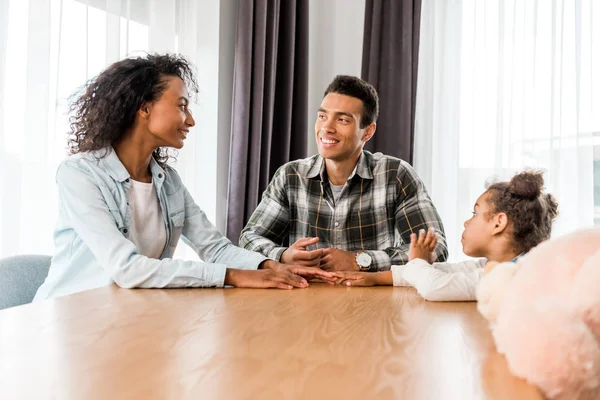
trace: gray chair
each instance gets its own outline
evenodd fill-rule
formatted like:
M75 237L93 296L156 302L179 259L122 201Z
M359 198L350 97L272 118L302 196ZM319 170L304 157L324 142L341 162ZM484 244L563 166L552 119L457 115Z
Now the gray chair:
M19 255L0 259L0 310L6 308L20 305L30 303L33 299L38 289L47 277L50 265L51 257L44 255Z

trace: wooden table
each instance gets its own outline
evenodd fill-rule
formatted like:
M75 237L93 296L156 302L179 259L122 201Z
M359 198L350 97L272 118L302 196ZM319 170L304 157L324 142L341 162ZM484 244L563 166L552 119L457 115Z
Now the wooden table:
M542 399L535 389L509 374L504 359L496 353L486 322L477 312L475 303L431 303L422 300L413 289L388 287L362 288L331 287L315 283L307 289L287 291L244 289L128 290L111 286L54 300L0 311L0 398L5 399L212 399L297 399Z

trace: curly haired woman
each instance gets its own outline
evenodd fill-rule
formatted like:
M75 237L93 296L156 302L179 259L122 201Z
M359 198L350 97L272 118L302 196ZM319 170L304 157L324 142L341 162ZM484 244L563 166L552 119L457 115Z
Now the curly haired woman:
M236 247L217 230L194 201L175 170L167 165L169 148L180 149L195 123L189 109L189 94L198 91L191 65L182 57L167 54L125 59L114 63L87 84L71 106L69 147L71 155L59 166L56 177L59 195L59 217L54 236L55 252L47 279L36 294L36 301L96 288L114 283L125 288L206 287L225 286L290 289L307 287L307 278L317 277L331 282L332 275L319 269L280 264L259 254ZM195 250L204 262L176 260L172 258L180 236Z

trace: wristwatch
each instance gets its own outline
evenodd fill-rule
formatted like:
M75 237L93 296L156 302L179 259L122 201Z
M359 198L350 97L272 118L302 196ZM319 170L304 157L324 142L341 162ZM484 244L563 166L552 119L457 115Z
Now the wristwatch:
M356 254L355 258L356 262L359 267L361 271L367 271L371 268L372 259L370 255L364 252L360 252Z

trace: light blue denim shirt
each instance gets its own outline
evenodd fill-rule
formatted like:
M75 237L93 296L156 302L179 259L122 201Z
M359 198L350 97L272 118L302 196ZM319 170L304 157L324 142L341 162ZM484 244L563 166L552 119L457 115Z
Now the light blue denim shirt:
M263 255L236 247L216 229L192 198L175 170L170 167L163 168L152 158L150 168L167 232L167 242L160 259L154 259L138 254L136 247L128 238L131 221L131 210L129 204L130 176L112 148L103 151L71 155L59 166L56 177L59 195L59 216L54 235L55 250L48 276L37 292L34 301L42 300L100 287L115 283L124 288L207 287L223 287L226 268L255 269L266 259ZM171 259L180 237L193 248L204 262ZM106 158L98 158L107 152Z

